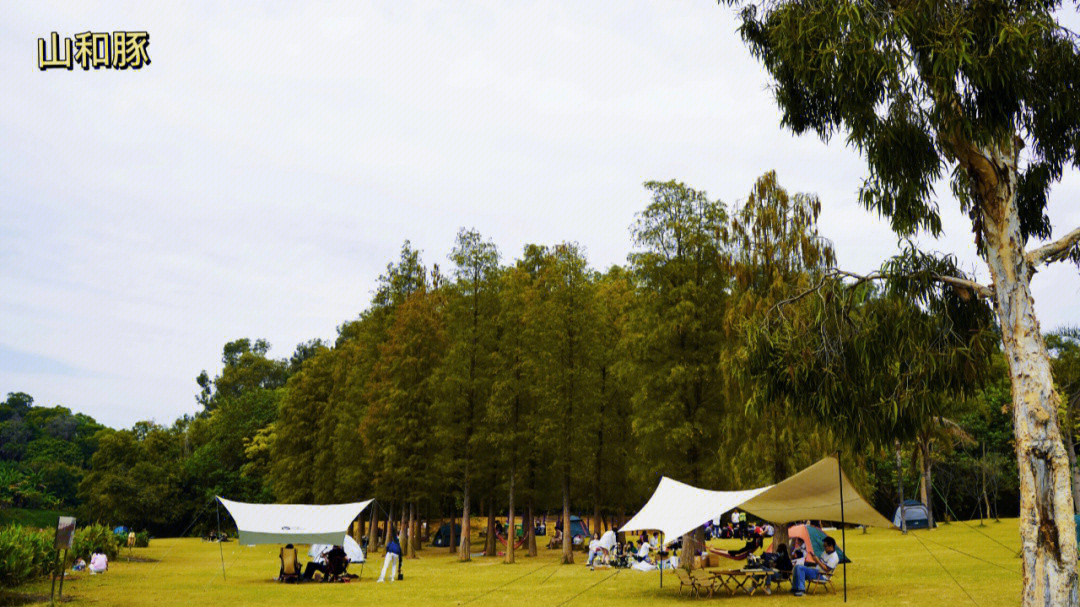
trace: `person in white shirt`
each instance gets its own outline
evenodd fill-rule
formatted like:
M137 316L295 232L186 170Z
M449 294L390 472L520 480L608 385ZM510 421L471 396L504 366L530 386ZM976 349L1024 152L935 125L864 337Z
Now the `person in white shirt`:
M824 548L824 553L816 557L817 565L813 567L803 565L794 567L792 587L795 596L804 596L806 580L827 580L832 573L839 564L839 555L836 551L835 539L828 537L823 540Z
M591 569L594 565L594 560L598 557L605 563L609 558L610 553L614 548L617 541L617 538L614 530L610 529L603 534L590 542L588 564Z
M100 574L106 572L108 569L108 556L98 547L91 556L91 560L89 566L89 570L91 574Z

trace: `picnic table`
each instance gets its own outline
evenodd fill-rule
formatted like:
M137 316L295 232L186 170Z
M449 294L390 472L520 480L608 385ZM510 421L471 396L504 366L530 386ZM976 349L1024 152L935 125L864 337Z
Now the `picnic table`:
M768 576L778 571L774 569L762 568L753 568L755 569L709 570L710 576L732 596L740 589L747 594L752 596L760 586L763 586Z

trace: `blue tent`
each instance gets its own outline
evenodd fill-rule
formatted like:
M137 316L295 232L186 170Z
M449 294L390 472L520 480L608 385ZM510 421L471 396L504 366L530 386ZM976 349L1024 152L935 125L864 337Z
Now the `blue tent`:
M123 526L118 526L113 529L113 533L117 535L123 535L128 533L129 532L128 528L127 528Z

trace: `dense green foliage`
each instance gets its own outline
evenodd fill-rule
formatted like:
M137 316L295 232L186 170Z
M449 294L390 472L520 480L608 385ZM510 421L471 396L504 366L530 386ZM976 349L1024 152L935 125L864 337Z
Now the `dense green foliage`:
M635 245L627 266L595 271L575 244L525 246L519 258L504 264L493 244L471 231L461 231L445 276L406 242L399 259L388 265L369 308L340 327L335 343L306 342L288 359L273 359L266 341L242 339L224 345L220 375L199 374L201 412L166 427L145 421L123 430L94 427L94 436L70 435L89 446L76 496L81 520L125 525L159 535L211 528L214 494L247 501L334 502L373 496L393 507L395 521L409 502L425 515L460 514L468 495L473 514L505 513L512 490L517 512L557 513L566 501L575 512L614 519L639 507L662 473L713 488L738 488L771 483L841 447L856 481L887 515L896 503L897 472L891 438L902 438L904 494L912 496L929 466L935 477L928 495L940 517L1016 511L1016 489L1007 377L985 306L921 280L919 270L942 260L901 256L882 269L908 282L852 288L835 279L832 247L816 227L820 201L808 194L787 195L771 172L760 179L747 201L732 208L678 182L649 182L652 199L632 228ZM833 405L851 397L865 404L854 411ZM23 407L19 418L40 419L35 407ZM920 305L895 294L922 292ZM799 297L813 286L830 296ZM937 432L939 418L960 430ZM1074 354L1063 336L1062 361Z

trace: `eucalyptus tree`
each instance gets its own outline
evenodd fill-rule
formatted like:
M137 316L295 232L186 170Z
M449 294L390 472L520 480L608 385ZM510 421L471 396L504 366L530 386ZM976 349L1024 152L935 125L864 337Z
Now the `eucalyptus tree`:
M1059 329L1047 335L1047 345L1052 357L1052 365L1055 383L1063 403L1064 419L1063 438L1067 449L1072 479L1072 489L1075 507L1080 515L1080 467L1078 467L1075 445L1077 441L1077 425L1080 421L1078 413L1080 409L1080 328L1072 327Z
M482 431L482 424L491 390L492 378L492 354L497 346L497 323L499 302L496 291L499 265L499 255L495 245L475 231L461 229L449 258L454 263L453 280L447 287L447 314L448 348L442 368L442 377L446 393L440 416L440 427L450 454L447 458L448 473L461 479L462 509L461 541L459 548L459 560L471 560L471 511L474 486L477 475L489 472L485 460L490 450L482 448L487 438Z
M772 76L783 125L798 133L812 132L824 139L840 134L865 157L869 172L859 193L862 204L888 218L894 231L905 236L920 232L939 235L941 223L934 183L948 171L955 197L972 222L975 243L990 272L991 286L962 281L970 293L993 300L1012 379L1014 423L1021 483L1021 533L1024 558L1023 604L1077 604L1077 550L1069 470L1058 419L1059 398L1053 387L1050 361L1034 309L1030 280L1043 264L1066 259L1080 262L1080 227L1047 245L1028 248L1029 240L1052 238L1051 222L1046 211L1050 188L1080 156L1080 54L1075 35L1056 20L1060 2L1025 0L986 2L923 0L900 2L849 0L743 2L726 0L741 7L741 36ZM938 279L960 285L959 276L949 275Z
M634 428L645 461L653 463L644 474L650 481L662 471L699 487L719 481L719 454L723 425L734 419L734 407L727 399L730 374L727 363L733 359L734 345L727 321L731 282L728 260L729 219L724 205L681 183L649 181L644 186L653 194L650 204L640 213L632 231L636 249L629 257L637 287L633 352L641 381L634 398Z

